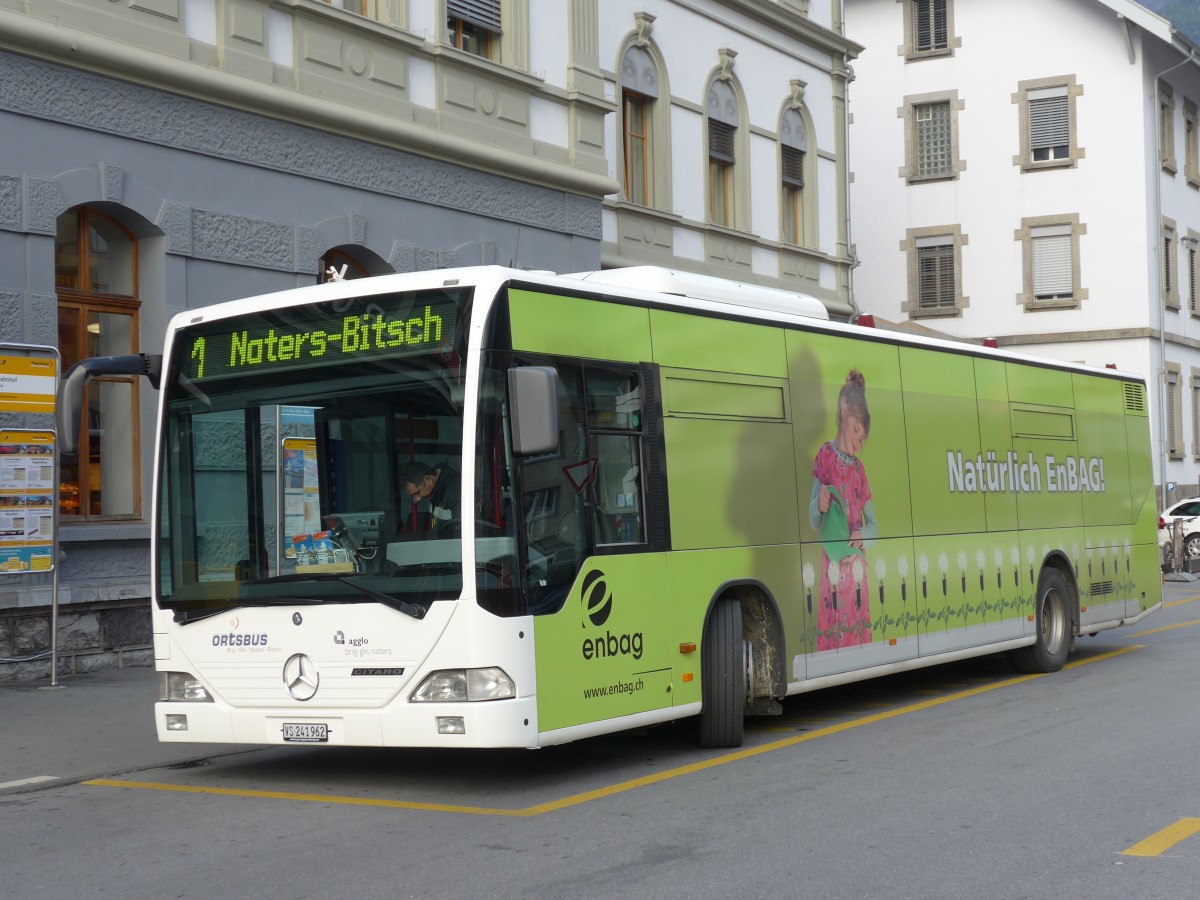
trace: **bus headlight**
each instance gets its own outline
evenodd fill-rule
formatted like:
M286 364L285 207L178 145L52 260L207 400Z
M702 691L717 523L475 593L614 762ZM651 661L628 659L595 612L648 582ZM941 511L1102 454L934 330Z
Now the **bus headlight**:
M159 686L159 701L213 702L213 698L199 680L189 673L181 672L158 672Z
M472 669L441 670L431 673L411 695L410 702L470 702L508 699L516 696L515 684L503 670L497 667Z

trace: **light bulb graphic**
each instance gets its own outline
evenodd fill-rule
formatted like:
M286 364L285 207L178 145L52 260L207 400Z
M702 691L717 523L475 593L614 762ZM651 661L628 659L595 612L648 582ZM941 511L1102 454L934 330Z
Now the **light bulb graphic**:
M802 568L802 578L806 594L807 612L811 615L813 611L812 600L812 593L815 580L815 572L811 563L805 563Z

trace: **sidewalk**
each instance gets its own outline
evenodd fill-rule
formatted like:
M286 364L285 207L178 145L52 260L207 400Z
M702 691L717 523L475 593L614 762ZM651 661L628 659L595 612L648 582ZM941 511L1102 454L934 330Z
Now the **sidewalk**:
M157 697L157 676L152 666L101 671L59 679L59 687L51 688L49 678L30 683L0 685L0 796L98 777L108 777L243 749L229 745L159 744L154 726L153 705Z

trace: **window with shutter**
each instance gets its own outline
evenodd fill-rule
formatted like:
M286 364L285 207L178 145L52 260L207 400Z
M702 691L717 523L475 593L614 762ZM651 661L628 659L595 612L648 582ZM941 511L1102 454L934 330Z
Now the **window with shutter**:
M502 32L501 23L501 0L447 0L447 28L450 41L456 48L487 58L491 58L499 36Z
M724 123L710 120L709 125L709 158L731 165L734 161L734 128Z
M1193 367L1191 382L1191 409L1192 431L1192 453L1193 459L1200 459L1200 375Z
M783 146L781 150L782 156L782 180L784 185L800 188L804 186L803 166L804 162L804 152L792 147Z
M1067 88L1066 86L1030 91L1028 95L1029 141L1032 160L1036 162L1069 158L1070 152L1069 106Z
M1176 409L1182 405L1178 390L1179 373L1175 371L1167 371L1166 375L1167 437L1168 452L1173 456L1181 456L1181 449L1178 443L1178 434L1177 423L1179 416Z
M948 48L947 5L948 0L912 0L912 8L913 24L912 29L914 52L926 52Z
M920 310L952 309L956 306L954 244L946 237L932 237L918 240L916 245L917 259L917 305Z
M1071 225L1066 224L1031 229L1030 236L1032 247L1033 287L1034 299L1039 301L1069 299L1073 297L1073 238Z

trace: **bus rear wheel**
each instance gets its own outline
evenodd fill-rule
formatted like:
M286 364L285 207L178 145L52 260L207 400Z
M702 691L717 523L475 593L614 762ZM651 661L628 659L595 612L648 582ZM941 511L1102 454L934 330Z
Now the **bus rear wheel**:
M717 602L711 611L702 641L701 674L702 706L699 718L699 742L704 747L739 747L742 743L746 696L746 661L742 625L742 611L740 603L733 599L724 599Z
M1017 669L1026 674L1048 673L1060 670L1067 660L1072 640L1072 628L1069 599L1069 589L1061 573L1053 568L1045 568L1039 578L1037 599L1036 622L1037 639L1033 645L1013 651L1012 658Z

